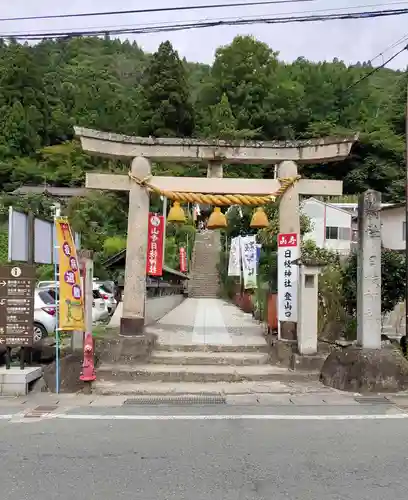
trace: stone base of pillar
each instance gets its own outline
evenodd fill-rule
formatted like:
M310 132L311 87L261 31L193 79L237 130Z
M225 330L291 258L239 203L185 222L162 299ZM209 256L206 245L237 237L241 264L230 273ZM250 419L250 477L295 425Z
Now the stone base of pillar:
M281 326L280 335L282 340L287 340L296 341L297 339L297 324L292 322L281 322Z
M408 360L404 358L399 349L392 346L386 346L380 349L366 349L352 346L339 350L333 351L327 358L321 370L320 380L325 385L339 390L364 393L375 392L396 392L408 389Z
M157 340L157 335L147 332L142 335L124 337L112 332L110 336L100 338L96 340L95 347L97 366L106 364L111 365L131 365L135 363L146 363L155 347Z
M120 335L126 337L140 336L144 334L144 330L145 322L143 317L131 317L133 318L126 317L122 317L120 321Z

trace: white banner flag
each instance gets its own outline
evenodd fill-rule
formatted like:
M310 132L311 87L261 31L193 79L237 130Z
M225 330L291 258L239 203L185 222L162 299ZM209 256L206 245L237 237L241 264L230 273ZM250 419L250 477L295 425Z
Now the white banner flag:
M229 257L228 276L236 276L241 277L241 263L240 240L240 236L232 238L230 248Z
M297 322L298 294L299 266L292 262L300 257L299 235L295 233L278 234L278 319L282 321Z
M252 289L257 288L257 257L256 236L254 235L252 236L246 236L240 238L240 246L242 262L244 287L246 289Z

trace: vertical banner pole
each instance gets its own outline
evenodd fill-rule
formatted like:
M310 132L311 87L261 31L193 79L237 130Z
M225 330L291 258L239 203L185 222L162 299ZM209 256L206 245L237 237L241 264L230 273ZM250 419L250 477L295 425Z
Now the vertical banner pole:
M60 298L58 282L59 281L58 264L59 258L57 234L57 230L56 221L57 213L55 213L54 218L55 243L54 244L54 270L55 290L56 312L56 347L55 345L56 353L56 370L55 381L56 393L59 394L60 386L60 379L59 374L60 370L59 349L59 304Z
M189 236L187 231L186 238L186 273L190 272L189 271Z

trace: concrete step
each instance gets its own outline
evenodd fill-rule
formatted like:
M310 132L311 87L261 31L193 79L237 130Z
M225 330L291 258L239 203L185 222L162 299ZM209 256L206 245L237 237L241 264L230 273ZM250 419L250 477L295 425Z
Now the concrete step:
M209 281L202 279L192 278L194 279L190 282L194 285L196 285L202 287L215 288L219 286L218 284L218 280L216 281L214 277L211 281Z
M199 288L193 288L189 291L193 294L189 296L194 296L198 298L217 298L218 296L218 289L214 290L203 290Z
M211 287L218 286L218 277L209 277L205 276L207 277L194 277L191 279L191 283L196 284L200 284L200 286L206 286Z
M216 277L208 279L197 278L193 278L190 283L190 284L197 285L201 287L207 287L212 288L217 287L219 286L218 281L219 280L215 278Z
M203 290L196 289L190 296L194 298L198 298L215 299L218 297L218 291L201 291Z
M207 271L203 270L201 271L193 270L191 277L193 279L197 279L204 280L208 282L211 282L211 280L219 280L219 276L218 273L215 273L211 271Z
M189 297L194 298L203 298L214 299L218 298L218 293L203 293L199 291L189 292Z
M216 353L269 353L269 348L263 336L259 335L260 336L247 336L241 341L239 338L234 340L234 342L230 344L201 344L203 343L179 344L174 343L168 344L161 342L155 346L155 352L159 351L176 352L180 351L187 352L196 352L201 353L205 352Z
M209 267L213 267L219 263L219 257L215 258L215 256L212 258L207 256L209 255L197 255L197 259L193 262L194 266L203 267L207 266Z
M196 281L205 284L212 284L217 283L219 282L219 278L218 274L205 273L199 274L196 273L191 276L191 281Z
M200 290L204 290L213 291L211 292L218 290L218 284L215 284L211 286L209 285L201 284L198 282L193 282L191 285L192 288L195 288Z
M214 282L212 283L207 283L206 281L202 280L193 279L191 283L193 285L199 286L203 288L205 288L206 287L211 289L216 288L220 285L217 284L219 283L214 280Z
M204 295L204 294L217 295L219 288L217 287L209 288L197 286L193 286L189 289L195 291L199 294Z
M202 287L215 288L219 286L218 281L218 279L216 282L215 278L212 278L211 281L209 281L202 279L193 278L190 284L195 285Z
M146 395L162 396L193 395L217 395L221 394L228 395L263 394L273 394L277 395L290 394L294 392L293 386L277 381L262 382L262 383L249 381L224 383L224 382L201 384L203 383L185 382L178 382L174 383L164 382L139 382L102 381L97 379L93 386L93 392L105 395L127 395L131 396Z
M205 383L226 382L283 380L287 381L306 380L311 378L315 379L319 376L319 372L294 372L286 368L269 365L246 366L206 365L171 365L161 364L133 365L113 365L103 364L97 371L98 380L105 381L152 382L198 382Z
M191 277L194 280L199 280L204 282L211 283L215 281L218 282L219 278L219 277L218 273L214 273L211 271L206 271L204 270L199 272L195 271L193 273Z
M207 286L211 287L218 286L218 278L214 277L207 277L203 278L199 277L193 277L191 281L194 284L198 284L201 286Z
M192 290L196 290L199 292L208 292L213 294L218 292L219 287L217 286L210 287L206 286L200 286L200 285L196 283L197 284L193 284L190 289Z
M193 281L199 281L203 283L207 283L210 284L215 283L213 282L218 283L219 279L219 278L218 274L212 274L208 272L203 272L202 274L194 273L192 275L190 279Z
M197 271L199 270L193 270L191 276L192 279L199 279L204 280L204 279L210 282L210 279L216 279L218 282L219 276L217 271L217 273L212 271L213 270L203 270Z
M266 364L269 358L268 354L255 352L225 352L173 351L154 351L149 359L149 363L157 364L178 365L221 365L240 366L259 365Z

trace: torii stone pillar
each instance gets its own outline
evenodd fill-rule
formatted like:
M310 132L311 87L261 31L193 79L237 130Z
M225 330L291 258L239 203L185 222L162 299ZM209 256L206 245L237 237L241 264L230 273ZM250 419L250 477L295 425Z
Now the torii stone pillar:
M295 233L300 235L300 221L299 198L299 188L297 182L290 187L281 198L279 209L279 233ZM298 169L297 164L293 161L284 161L278 165L278 178L283 178L294 177L298 175ZM286 340L297 340L297 324L295 323L282 321L280 327L280 338ZM301 302L299 297L298 303L299 307Z
M279 229L280 233L295 233L300 234L300 223L299 200L299 188L298 183L294 183L284 194L281 198L279 208ZM298 174L298 169L297 164L293 161L283 161L278 166L278 178L296 177Z
M130 185L129 196L129 202L127 244L125 275L125 288L123 298L123 315L121 319L120 330L121 335L126 336L130 336L143 333L144 327L145 311L146 289L146 280L145 276L146 270L147 248L148 221L149 215L149 193L135 182ZM151 174L151 165L149 159L142 157L138 157L133 159L131 167L131 173L139 178L145 178Z
M181 163L205 162L209 165L206 178L152 176L149 182L160 190L214 194L270 195L280 188L279 180L263 179L222 178L222 163L279 165L279 178L297 176L297 163L317 163L342 160L347 157L357 136L342 138L331 138L303 141L269 142L247 142L234 146L224 141L208 141L196 139L131 137L75 127L75 134L80 137L83 150L91 154L132 162L132 174L143 180L150 172L150 161L171 161ZM123 316L121 323L121 335L142 335L144 326L145 288L145 273L148 215L148 193L127 175L100 173L87 173L85 186L92 189L130 191L129 214ZM280 204L280 232L300 232L298 194L313 196L320 195L342 195L342 181L300 179L282 197Z

